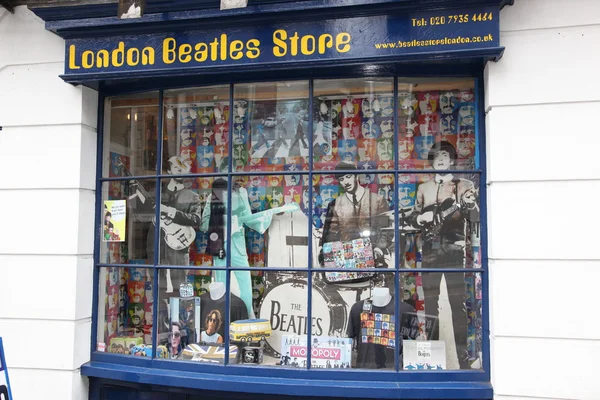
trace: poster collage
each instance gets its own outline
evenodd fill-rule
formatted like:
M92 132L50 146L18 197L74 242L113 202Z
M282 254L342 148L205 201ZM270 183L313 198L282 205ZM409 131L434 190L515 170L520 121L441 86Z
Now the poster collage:
M235 178L247 189L252 211L257 212L280 206L293 201L299 204L303 213L313 225L313 233L318 236L324 227L327 208L343 191L333 172L338 162L345 161L357 166L361 186L380 195L393 207L393 191L397 190L401 219L410 215L415 206L417 186L434 178L432 173L400 174L398 182L394 182L394 174L376 171L394 170L394 151L398 152L399 170L430 169L429 150L437 141L447 141L455 147L457 158L453 169L467 170L475 168L475 99L472 89L399 92L398 103L399 143L394 147L394 101L391 95L368 95L315 97L313 110L308 110L308 100L235 100L233 110L221 103L181 104L174 107L175 118L165 120L166 135L177 138L179 151L192 165L191 173L227 173L229 138L233 141L232 167L234 172L270 172L270 175L254 175ZM466 273L466 303L468 322L468 350L474 358L481 352L481 282L479 274ZM269 230L264 235L247 228L246 237L250 266L269 268ZM418 310L424 310L423 281L420 272L403 273L403 300ZM399 235L404 245L400 265L412 269L420 267L421 259L419 239L415 234ZM208 233L199 231L190 250L190 264L197 267L213 265L212 257L207 253ZM252 272L254 307L258 316L261 302L270 285L262 271ZM313 168L320 173L313 176L313 213L308 209L309 131L309 111L313 120ZM207 293L212 271L199 269L188 271L188 280L193 283L195 296ZM211 194L212 176L186 180L188 187L198 193L203 204ZM136 263L127 257L127 243L109 243L110 262ZM465 267L481 267L479 243L473 239ZM109 199L122 199L125 186L119 182L111 182ZM479 185L476 175L465 175L460 177L471 179L477 190ZM115 292L114 286L107 285L107 298ZM127 163L127 156L114 154L123 162ZM298 172L291 175L278 175L280 171ZM233 118L233 133L229 132L230 118ZM125 317L124 325L132 322ZM143 303L146 314L148 304ZM119 280L129 282L129 278Z

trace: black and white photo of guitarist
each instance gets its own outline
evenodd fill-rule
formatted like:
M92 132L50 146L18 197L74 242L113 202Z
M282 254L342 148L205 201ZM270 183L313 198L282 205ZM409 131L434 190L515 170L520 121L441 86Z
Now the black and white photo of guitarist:
M189 248L195 239L195 233L199 228L201 221L201 207L199 195L184 186L184 180L179 176L189 173L191 168L191 161L180 156L174 156L168 159L168 173L174 176L162 185L160 207L160 228L159 252L160 256L159 264L166 265L188 266L190 262L189 257ZM185 270L181 269L166 270L166 277L161 277L162 283L166 281L167 293L173 292L173 288L178 289L180 284L186 281ZM152 225L147 237L147 255L150 263L153 263L154 255L154 226Z
M439 141L431 147L428 156L429 163L436 172L434 178L419 185L416 193L415 211L410 217L413 226L421 231L422 268L464 268L466 261L466 250L473 225L479 222L479 207L477 203L477 194L473 182L446 172L454 166L457 156L456 150L449 141ZM465 275L461 273L422 273L425 309L426 315L439 316L438 302L440 295L441 276L445 275L448 297L451 309L458 359L461 369L468 368L467 355L467 318L465 308ZM435 329L430 340L439 340L439 323Z

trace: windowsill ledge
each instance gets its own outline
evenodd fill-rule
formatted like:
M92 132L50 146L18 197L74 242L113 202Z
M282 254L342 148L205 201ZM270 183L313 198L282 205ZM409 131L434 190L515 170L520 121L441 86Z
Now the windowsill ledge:
M189 372L178 370L140 367L99 362L88 362L81 367L81 372L84 376L143 384L194 389L203 389L216 391L282 395L361 398L406 399L493 399L493 391L490 382L427 381L411 382L391 382L381 381L296 379L261 376L262 377L239 375Z

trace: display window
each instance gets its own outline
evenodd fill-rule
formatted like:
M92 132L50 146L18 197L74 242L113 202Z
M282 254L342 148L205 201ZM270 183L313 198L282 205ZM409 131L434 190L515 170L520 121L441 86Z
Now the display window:
M96 350L110 354L163 359L184 370L190 365L268 368L329 371L370 370L402 374L412 370L480 370L484 366L482 343L483 280L478 139L477 99L474 79L449 79L383 77L259 82L164 90L105 98L99 233Z
M152 331L154 324L154 300L153 295L154 285L152 269L139 267L105 267L99 269L99 294L105 301L99 303L98 308L97 335L99 342L105 344L99 350L118 355L152 357ZM167 348L159 349L160 357L165 357L168 353Z
M227 172L230 109L229 102L229 85L202 88L202 90L192 89L164 91L163 143L165 156L163 160L163 173L179 174L196 173L210 173ZM173 166L169 164L169 160L176 155L187 160L189 165L180 171L169 171ZM202 181L197 183L202 186Z

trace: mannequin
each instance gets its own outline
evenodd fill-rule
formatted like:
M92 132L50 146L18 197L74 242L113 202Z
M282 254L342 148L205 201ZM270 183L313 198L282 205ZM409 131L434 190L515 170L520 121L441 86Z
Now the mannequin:
M223 297L225 293L225 284L221 282L219 282L213 281L209 286L209 291L211 299L216 300L217 300Z
M229 299L229 310L226 310L226 288L224 283L213 279L209 286L209 292L200 296L201 321L202 325L200 333L200 343L209 344L215 343L219 344L224 342L225 332L225 320L228 314L232 321L249 318L246 306L240 298L232 293Z
M375 287L372 291L372 295L371 299L374 306L379 307L384 307L388 305L392 299L392 297L390 293L389 288L385 287Z
M225 232L227 225L227 181L221 178L214 180L212 194L204 207L200 229L209 233L209 242L208 246L209 252L213 257L215 267L226 267L226 257L227 241L231 240L230 253L230 265L237 267L249 267L248 256L246 246L244 225L260 233L264 233L271 224L273 214L277 212L292 212L298 210L299 206L294 203L288 204L278 208L252 214L247 189L235 185L231 198L231 234ZM240 296L246 306L249 319L255 317L252 305L252 285L250 271L246 270L242 271L232 271L232 290L239 286L239 293L231 292ZM226 281L227 271L217 270L215 274L216 281L222 283Z
M356 368L376 369L385 368L390 369L394 367L395 356L402 357L402 340L400 338L398 350L396 346L397 337L396 333L400 331L396 320L394 298L388 287L373 287L370 299L357 302L351 308L347 331L347 335L355 341L357 348ZM414 312L413 308L404 302L400 302L399 315L409 312ZM402 366L402 358L400 358L400 363Z

